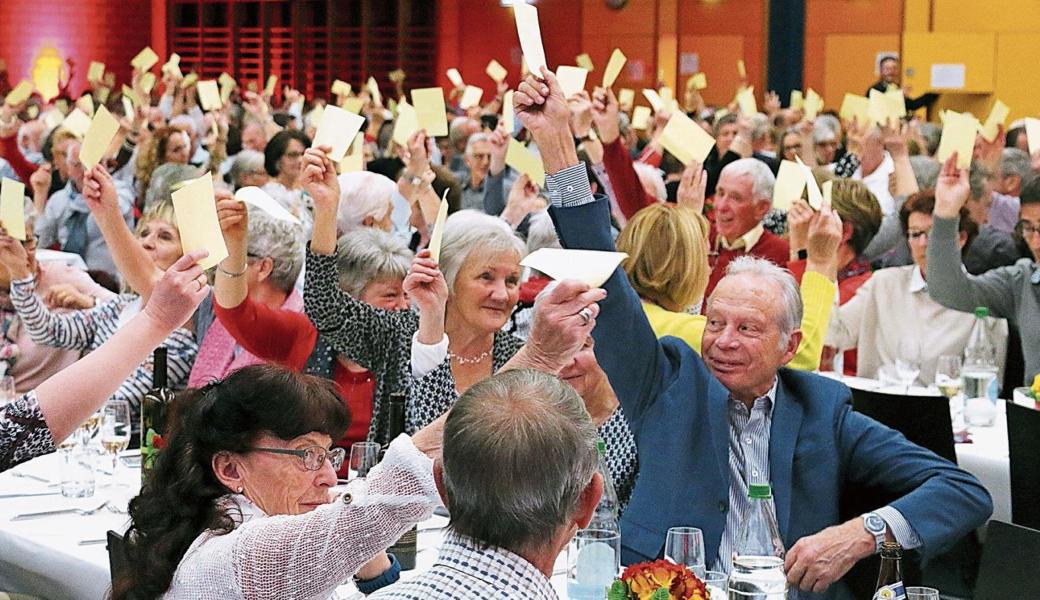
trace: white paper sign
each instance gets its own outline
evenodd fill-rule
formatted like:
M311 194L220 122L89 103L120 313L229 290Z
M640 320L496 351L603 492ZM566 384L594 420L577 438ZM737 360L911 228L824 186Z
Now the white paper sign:
M623 259L628 257L627 253L551 248L542 248L529 255L520 264L540 271L556 280L571 279L582 281L593 287L599 287L606 282Z
M963 89L965 86L966 64L931 64L930 88L935 89Z

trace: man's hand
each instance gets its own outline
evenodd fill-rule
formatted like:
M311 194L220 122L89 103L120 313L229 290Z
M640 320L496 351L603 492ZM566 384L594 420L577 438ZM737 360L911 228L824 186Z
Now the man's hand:
M970 196L969 174L967 169L957 169L957 152L953 152L944 163L935 187L935 206L933 212L934 216L945 218L957 218L962 208Z
M618 117L620 108L612 89L597 88L594 92L591 108L594 122L599 133L600 139L604 145L610 144L621 136Z
M774 91L768 91L764 98L763 112L767 115L771 117L781 109L781 102L778 94Z
M506 167L506 158L508 151L509 141L511 134L505 130L504 124L500 121L495 129L489 136L489 142L491 146L491 158L489 172L492 175L499 175Z
M690 209L699 214L703 213L705 199L707 176L702 164L694 160L683 171L677 193L677 204Z
M332 149L323 145L322 147L307 149L304 153L304 162L303 181L305 189L315 202L315 207L333 214L338 210L340 194L340 188L334 166L326 154Z
M908 146L908 142L911 130L909 124L901 121L893 124L890 120L886 125L881 128L883 144L885 148L893 158L900 158L909 155Z
M531 133L541 153L546 172L552 175L568 167L578 164L576 149L568 125L570 114L564 95L554 74L543 67L541 80L530 73L522 82L513 96L515 115Z
M862 519L858 517L843 524L827 528L813 535L802 538L786 553L785 566L789 583L802 591L820 593L824 592L830 585L837 581L860 560L873 554L875 550L875 538L864 528Z
M599 288L592 289L585 283L573 280L559 281L548 293L543 293L535 303L533 324L526 343L523 349L525 364L517 366L532 368L555 374L565 367L582 348L594 327L599 308L596 303L606 297L606 291Z

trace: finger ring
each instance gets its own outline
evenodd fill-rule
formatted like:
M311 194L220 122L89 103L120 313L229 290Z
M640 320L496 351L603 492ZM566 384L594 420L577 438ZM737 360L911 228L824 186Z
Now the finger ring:
M580 315L583 320L583 324L587 325L591 322L592 318L592 311L586 306L580 310L578 314Z
M195 280L199 285L198 291L203 291L201 290L205 288L206 283L204 279L198 279L198 278Z

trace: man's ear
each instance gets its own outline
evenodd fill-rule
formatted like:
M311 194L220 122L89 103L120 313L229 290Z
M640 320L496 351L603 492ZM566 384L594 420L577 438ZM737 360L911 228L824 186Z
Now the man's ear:
M596 508L603 494L604 484L602 476L599 472L596 472L588 484L581 493L578 500L578 504L574 519L578 529L583 529L587 527L593 518Z
M434 460L433 470L433 474L436 488L443 504L446 508L448 505L446 490L443 480L443 467L440 459Z

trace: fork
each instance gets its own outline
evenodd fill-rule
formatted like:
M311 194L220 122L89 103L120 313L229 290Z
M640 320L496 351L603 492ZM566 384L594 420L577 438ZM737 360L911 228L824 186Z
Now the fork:
M93 515L107 506L109 502L106 500L94 508L90 509L85 509L75 508L36 512L26 513L20 514L12 518L11 521L15 521L26 520L45 517L66 514L74 514L82 516L86 516Z

